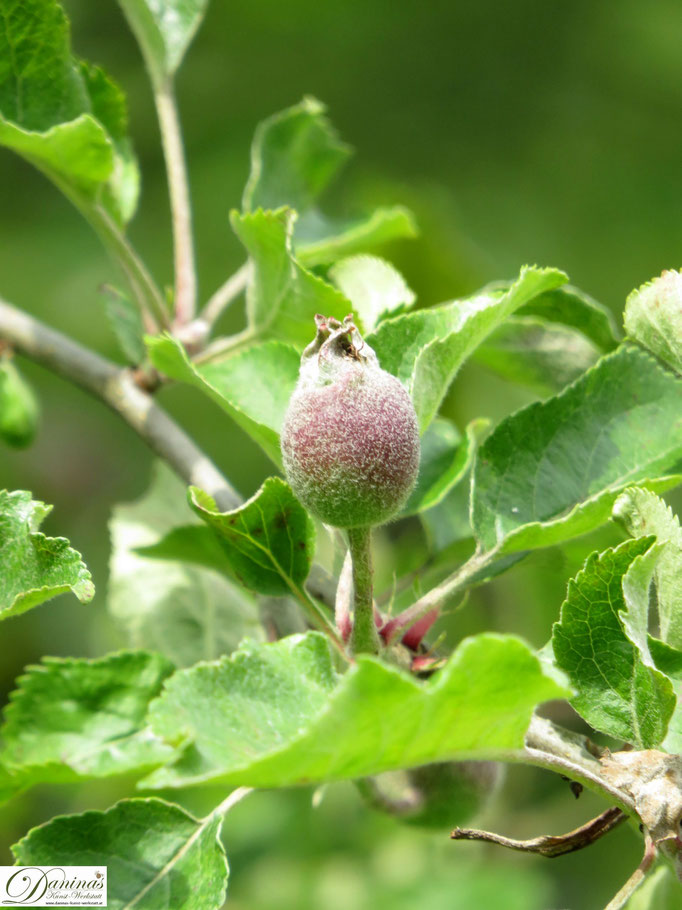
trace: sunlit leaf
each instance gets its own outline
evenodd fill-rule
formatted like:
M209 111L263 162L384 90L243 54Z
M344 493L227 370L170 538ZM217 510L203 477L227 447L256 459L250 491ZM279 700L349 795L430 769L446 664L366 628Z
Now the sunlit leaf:
M624 314L625 329L629 337L643 345L659 357L678 373L682 373L682 273L669 270L631 293L627 299Z
M246 294L248 326L262 338L272 337L303 347L311 341L315 334L314 316L319 313L342 320L351 310L350 302L340 291L300 265L293 256L291 240L295 214L291 209L284 208L273 211L258 211L244 214L232 212L231 219L232 226L245 247L253 263Z
M56 0L26 0L20 4L12 0L0 0L0 12L6 26L0 34L0 143L19 153L44 173L91 219L98 209L122 223L130 219L136 207L139 177L128 139L125 100L120 90L101 69L80 61L71 55L68 20Z
M656 668L649 652L646 628L648 613L648 589L656 553L648 554L654 539L650 537L627 541L617 548L589 556L584 568L569 584L567 598L562 607L560 621L554 625L552 643L556 664L567 673L578 694L571 701L577 711L595 728L643 749L655 748L664 740L676 702L671 680Z
M374 328L382 318L398 311L409 309L416 300L415 294L407 285L402 275L388 262L375 256L357 255L338 261L329 272L329 278L351 302L353 310L357 317L361 331L368 332Z
M366 216L349 220L334 220L323 217L315 212L306 213L296 224L294 239L295 254L299 262L308 267L334 262L342 258L372 250L394 240L412 238L418 234L412 213L402 206L378 207Z
M648 354L627 345L605 357L582 378L556 397L530 405L502 421L480 448L474 475L472 516L475 533L486 550L499 545L506 552L548 546L592 530L608 519L615 499L624 488L636 482L650 489L664 490L680 481L675 475L682 457L682 382L660 367Z
M567 277L557 270L525 267L517 280L505 293L483 291L474 297L402 315L383 321L367 340L377 353L381 366L398 377L405 384L413 399L423 432L436 414L451 382L461 366L492 331L519 308L541 293L563 283Z
M536 703L568 693L544 675L539 662L525 643L513 637L486 634L463 641L442 670L424 683L373 657L360 656L340 679L335 673L327 640L315 632L263 646L246 644L232 658L180 672L169 681L162 696L151 705L151 725L161 737L183 749L177 761L146 778L145 785L160 787L216 781L268 787L346 779L453 758L488 758L503 750L520 747Z
M59 816L32 830L11 849L18 865L101 865L106 868L108 907L112 910L123 910L134 907L138 910L219 910L224 904L229 866L220 840L221 817L217 813L199 821L179 807L155 798L123 800L106 811L90 811L77 815Z
M663 548L654 573L656 585L658 615L661 639L675 648L682 648L682 531L678 520L666 503L650 491L634 487L625 491L617 500L614 507L614 516L634 538L653 534Z
M216 362L195 366L189 360L180 342L170 336L161 336L147 339L150 359L155 367L170 378L193 385L214 399L246 433L258 443L276 465L281 466L279 433L290 398L298 379L300 355L293 347L274 341L255 346Z
M8 492L0 490L0 620L22 613L59 594L71 591L84 603L92 599L94 592L91 576L77 551L71 548L67 539L47 537L37 530L51 507L31 499L31 493L24 491Z
M219 512L212 498L197 488L191 488L190 501L197 514L215 530L224 546L227 559L237 580L246 587L259 593L277 596L291 593L303 584L310 570L315 549L315 530L313 521L295 497L288 485L279 478L273 477L267 479L258 492L242 506L229 512Z
M162 683L174 670L173 665L160 655L140 651L119 653L96 659L45 658L40 665L31 667L18 681L18 688L11 694L0 736L4 744L0 758L11 771L25 776L31 783L106 776L134 771L144 771L169 759L172 753L147 727L145 720L149 701L160 693Z

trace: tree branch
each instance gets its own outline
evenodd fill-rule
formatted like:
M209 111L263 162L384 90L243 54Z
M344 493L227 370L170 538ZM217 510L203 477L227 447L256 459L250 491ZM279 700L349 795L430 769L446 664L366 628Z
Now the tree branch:
M563 835L545 835L528 840L518 840L482 830L474 829L455 828L449 837L454 840L476 840L489 842L512 849L528 853L536 853L546 857L553 858L583 849L589 846L624 822L628 817L617 807L611 807L581 826Z
M250 272L250 263L247 261L212 295L202 310L200 318L210 326L214 324L223 312L246 288Z
M236 508L242 499L216 467L181 428L144 392L137 386L130 371L122 368L0 299L0 338L7 342L21 354L59 374L104 401L132 427L158 456L165 460L183 481L205 489L223 509Z
M182 137L172 80L170 76L154 91L154 96L160 128L168 181L173 232L175 287L174 303L176 324L180 326L185 325L194 318L196 303L196 273L193 242L191 208L188 179Z

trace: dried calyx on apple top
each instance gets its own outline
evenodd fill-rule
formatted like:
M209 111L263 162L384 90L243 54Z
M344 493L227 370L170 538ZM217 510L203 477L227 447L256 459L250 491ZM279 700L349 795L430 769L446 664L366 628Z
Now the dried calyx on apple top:
M417 417L409 395L397 378L381 369L375 352L362 338L350 315L342 323L335 319L316 316L317 335L303 353L298 383L290 401L282 429L281 442L285 474L294 492L308 510L327 524L341 528L365 527L381 524L395 515L404 504L413 488L418 474L420 446Z

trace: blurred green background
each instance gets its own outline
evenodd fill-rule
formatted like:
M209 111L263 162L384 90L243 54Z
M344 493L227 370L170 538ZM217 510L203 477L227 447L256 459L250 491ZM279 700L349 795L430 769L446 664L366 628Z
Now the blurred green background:
M569 4L547 0L405 3L371 0L213 2L179 77L178 88L190 167L202 295L206 297L243 261L241 247L228 228L227 211L238 204L248 171L250 139L258 120L312 93L327 103L332 121L358 152L328 200L329 209L347 215L376 203L405 203L415 211L422 236L386 250L426 306L471 291L489 280L512 277L525 262L561 267L579 286L620 314L627 292L666 268L679 268L682 243L682 54L682 14L674 0L576 0ZM232 869L231 906L252 910L386 907L598 910L638 863L640 844L630 831L621 829L586 853L552 861L513 856L401 827L368 812L350 785L331 788L317 810L308 791L257 795L234 810L224 828ZM0 681L3 702L21 668L46 654L101 654L122 644L105 611L109 543L106 525L113 504L140 496L148 479L152 457L133 433L102 405L29 363L24 370L39 390L45 416L37 443L27 452L0 451L0 487L25 488L56 507L46 530L67 536L85 554L99 592L89 607L65 597L2 626ZM118 357L98 289L104 281L122 282L89 229L64 199L22 160L0 149L0 295L111 357ZM76 52L104 66L129 94L131 128L143 175L142 205L130 231L134 241L162 283L172 280L167 195L152 100L138 51L114 0L66 0ZM540 647L558 611L567 580L595 544L595 537L564 550L541 551L480 592L448 623L452 641L483 627L518 632ZM558 777L511 768L505 790L488 813L487 824L515 836L568 830L605 807L587 794L577 803ZM270 469L262 453L199 393L171 388L161 398L246 495L253 493ZM16 799L0 814L0 862L9 862L8 846L29 828L56 813L106 806L130 791L129 781L40 790ZM445 405L459 423L481 414L497 419L530 397L473 366L462 371ZM189 794L180 801L197 812L208 809L215 794ZM227 331L242 326L239 306L222 323ZM605 529L600 545L618 538L615 530Z

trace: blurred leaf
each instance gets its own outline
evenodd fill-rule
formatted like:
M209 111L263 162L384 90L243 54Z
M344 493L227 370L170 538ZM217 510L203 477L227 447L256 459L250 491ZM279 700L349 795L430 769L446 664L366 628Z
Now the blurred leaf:
M503 553L548 546L588 532L607 520L616 497L627 486L635 483L660 491L679 483L679 477L665 475L676 470L682 457L682 383L641 350L626 346L603 358L577 382L556 397L526 407L502 421L481 446L475 467L472 500L472 519L477 538L487 550L500 545Z
M610 310L582 291L570 285L566 285L546 291L539 295L523 307L517 315L524 316L533 316L569 327L577 330L600 350L605 353L615 348L619 342L620 336Z
M300 356L293 347L274 341L255 346L216 362L195 366L189 360L180 342L167 335L146 339L151 363L161 372L173 379L193 385L214 399L250 437L256 441L277 466L281 466L279 433L291 395L298 379Z
M74 780L85 777L99 777L148 769L169 759L173 752L150 731L145 720L149 701L160 693L163 681L174 671L173 665L160 655L140 651L119 653L92 660L45 657L41 665L31 667L18 681L18 687L11 695L0 734L4 743L0 756L10 770L24 775L31 782Z
M402 206L378 207L366 217L342 221L327 219L314 212L304 214L296 223L294 242L295 255L300 263L308 267L325 264L375 248L393 240L414 237L418 234L412 213Z
M415 488L401 513L401 517L426 511L442 502L456 484L460 483L471 468L478 440L490 424L486 419L480 419L470 422L463 439L452 422L442 418L436 418L429 427L422 438L419 477Z
M89 811L78 815L60 816L32 830L11 849L18 865L107 865L107 897L109 910L122 910L134 906L139 910L218 910L223 906L227 886L228 866L220 839L221 817L216 813L198 821L179 807L155 798L122 800L107 811Z
M402 275L388 262L375 256L357 255L339 261L329 270L329 278L350 301L354 312L359 317L360 329L365 333L375 328L380 320L391 313L411 308L416 298L414 293L407 285Z
M201 22L208 4L208 0L119 0L120 5L139 44L153 83L158 87L176 72Z
M186 526L195 519L186 502L186 486L159 462L148 491L136 502L115 506L110 524L112 547L108 601L109 610L124 631L132 647L153 649L161 652L179 666L191 665L202 659L210 659L234 649L245 634L262 636L256 606L250 596L216 572L185 564L179 558L170 564L140 557L138 548L155 544L174 528ZM205 527L197 522L196 531L203 531Z
M61 7L53 0L0 0L0 10L6 25L0 39L0 143L24 156L55 183L87 217L93 218L97 209L104 209L119 222L129 221L136 207L139 177L128 139L124 95L102 70L79 61L71 55L68 21Z
M403 207L381 207L368 215L354 220L332 220L323 215L314 207L318 198L351 154L350 147L341 142L336 131L325 115L326 107L314 98L306 97L299 103L268 118L257 127L251 152L251 170L244 192L242 205L245 212L254 212L258 209L274 210L287 205L298 213L293 241L296 257L301 264L308 267L328 263L352 254L366 251L394 239L415 236L416 232L411 214Z
M682 652L663 642L649 635L648 640L649 651L656 667L670 679L677 699L677 703L669 723L667 736L662 744L662 749L673 754L682 754Z
M230 512L220 512L209 495L194 487L190 488L190 503L199 516L218 533L234 575L243 586L262 594L280 596L294 592L302 586L310 570L315 550L315 528L312 519L300 504L287 484L279 478L273 477L267 479L256 494L242 506Z
M135 366L140 364L145 360L146 350L144 342L144 329L139 308L123 292L113 287L107 286L102 289L105 296L105 308L106 314L122 352L130 364Z
M679 910L680 904L680 884L675 878L674 872L666 865L661 864L658 868L651 872L624 906L624 910Z
M31 499L31 493L24 491L9 492L0 490L0 620L20 614L62 593L72 591L83 604L90 601L95 594L90 574L77 551L71 548L67 539L47 537L37 530L52 507Z
M30 784L23 775L12 772L0 762L0 805L6 802Z
M431 551L439 554L458 544L473 537L469 514L470 471L448 493L445 498L433 507L420 514L420 519L425 529Z
M653 537L626 541L617 548L589 556L584 568L569 584L568 595L561 609L561 619L553 628L552 645L557 665L566 672L578 693L571 701L575 709L596 729L644 749L655 748L664 740L676 702L671 681L654 667L646 638L646 625L648 613L648 590L653 564L649 553ZM635 577L644 571L645 577Z
M0 439L8 445L17 448L24 448L32 443L37 432L40 416L40 409L32 388L26 381L11 358L0 354Z
M250 212L260 208L273 210L286 205L302 213L310 208L327 185L351 154L350 148L341 142L335 130L325 115L326 106L312 97L306 97L299 103L264 120L256 129L251 152L251 170L244 192L242 204L244 211Z
M451 382L463 363L494 329L520 307L539 294L564 282L567 276L557 270L524 267L515 283L504 294L483 292L473 297L385 320L367 340L377 353L382 368L394 374L405 384L413 399L423 432L436 414Z
M599 359L600 351L578 331L534 317L511 317L497 328L475 352L474 360L506 379L532 388L542 394L557 392L576 379Z
M361 777L393 769L458 758L488 758L500 751L521 747L533 708L541 701L568 694L544 675L530 648L517 638L488 634L463 641L442 670L423 683L373 657L359 656L342 678L335 675L328 642L317 632L264 645L246 644L232 658L180 672L169 681L162 696L152 704L150 716L153 728L161 737L184 748L176 763L153 773L143 784L150 787L175 786L218 780L225 784L240 783L260 787L286 786Z
M667 504L650 491L634 487L625 491L615 503L613 517L619 521L633 537L655 535L658 543L662 545L662 551L656 566L654 576L656 584L658 615L662 640L676 648L682 648L682 532L679 521Z
M272 337L304 347L315 337L314 316L319 313L342 320L351 310L351 304L337 289L301 266L292 255L291 242L295 214L291 209L283 208L276 211L259 211L243 214L233 211L230 216L233 229L246 248L253 262L246 297L247 315L250 328L261 337Z
M659 357L678 373L682 373L682 273L675 271L664 271L660 277L654 279L631 293L627 298L624 314L624 323L627 334Z

